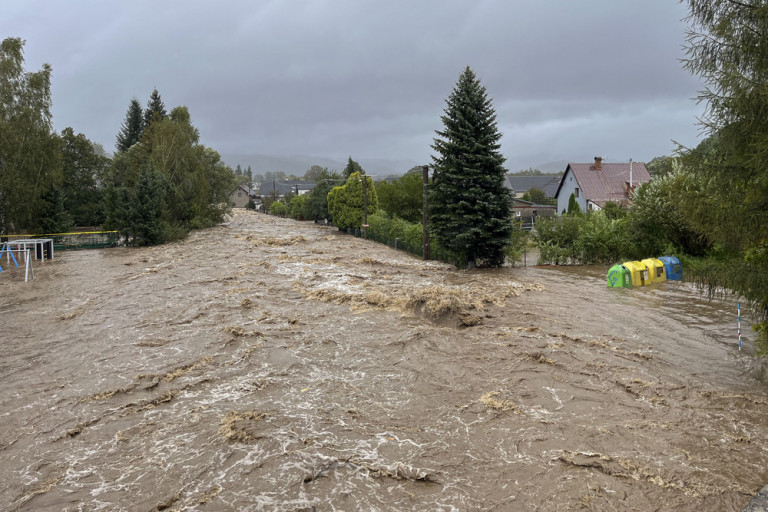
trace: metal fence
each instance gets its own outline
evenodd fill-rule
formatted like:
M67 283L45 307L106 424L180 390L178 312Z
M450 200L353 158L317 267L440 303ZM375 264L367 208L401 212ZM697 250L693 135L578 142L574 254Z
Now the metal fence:
M53 240L53 246L55 251L73 249L86 249L114 247L118 244L118 231L91 231L89 232L59 233L51 234L34 234L6 235L9 241L13 241L16 239L29 239L44 238Z
M423 258L424 253L422 244L412 244L400 239L393 239L381 236L368 229L367 235L367 239L380 243L385 244L395 249L407 252ZM429 259L446 263L462 268L467 266L467 262L458 255L445 249L437 245L433 239L430 243ZM357 228L348 232L359 238L366 236L362 228Z

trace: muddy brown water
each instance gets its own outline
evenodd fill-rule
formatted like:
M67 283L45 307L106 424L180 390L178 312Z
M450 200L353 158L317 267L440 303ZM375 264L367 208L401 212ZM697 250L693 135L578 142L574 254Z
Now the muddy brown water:
M604 267L538 267L459 271L319 226L239 211L225 225L195 233L183 242L152 248L66 252L37 267L34 282L0 274L0 510L207 510L348 511L352 510L533 511L570 510L740 510L768 480L768 391L760 381L748 319L744 318L744 350L737 350L735 305L708 301L686 284L668 283L641 289L607 289Z

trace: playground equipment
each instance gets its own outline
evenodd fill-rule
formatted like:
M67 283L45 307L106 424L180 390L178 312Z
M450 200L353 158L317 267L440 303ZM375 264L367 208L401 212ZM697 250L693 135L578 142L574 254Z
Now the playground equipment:
M6 257L7 266L10 266L11 261L17 270L19 267L19 263L14 253L18 254L23 257L25 272L25 282L34 277L33 268L31 264L31 249L27 248L22 249L16 248L11 248L11 242L4 242L0 247L0 272L4 272L1 264L3 255L7 256Z

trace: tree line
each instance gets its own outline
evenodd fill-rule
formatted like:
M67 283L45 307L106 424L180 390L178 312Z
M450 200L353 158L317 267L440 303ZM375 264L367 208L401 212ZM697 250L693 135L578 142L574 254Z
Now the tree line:
M183 106L175 107L168 114L158 90L153 90L145 109L135 98L131 100L126 115L116 139L116 153L110 159L102 147L68 126L59 135L52 128L51 67L45 64L40 71L29 72L24 69L23 49L25 42L19 38L5 38L0 45L0 235L28 232L47 233L65 232L75 226L98 226L119 231L126 244L147 245L183 237L191 229L209 226L221 221L228 207L228 195L236 185L236 175L221 159L217 152L199 143L199 133L192 123L188 109Z

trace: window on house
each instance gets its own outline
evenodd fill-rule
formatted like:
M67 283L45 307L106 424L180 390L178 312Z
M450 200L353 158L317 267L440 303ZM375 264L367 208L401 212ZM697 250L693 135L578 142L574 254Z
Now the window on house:
M575 188L575 192L574 193L576 198L578 198L580 196L580 192L579 188Z
M240 191L238 191L238 197L242 197L242 192Z

